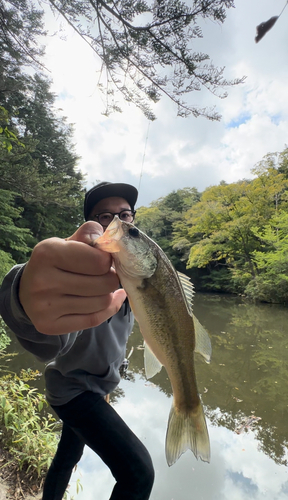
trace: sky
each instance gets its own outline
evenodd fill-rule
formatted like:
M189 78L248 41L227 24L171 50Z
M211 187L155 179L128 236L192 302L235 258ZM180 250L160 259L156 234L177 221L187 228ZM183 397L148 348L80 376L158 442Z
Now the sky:
M198 500L287 500L288 476L286 466L278 464L263 452L254 432L250 431L238 435L232 430L220 425L213 425L206 416L211 446L211 460L209 465L200 460L196 460L190 451L185 452L173 466L169 468L166 463L164 448L166 425L172 401L155 385L136 374L134 383L121 380L120 387L126 395L113 404L119 414L145 445L151 454L155 471L155 481L151 495L151 500L190 500L194 498ZM83 456L71 478L68 499L89 500L108 498L115 483L109 470L89 448L85 447ZM81 485L77 493L77 480ZM218 409L218 418L222 412Z
M203 38L197 41L197 49L209 54L211 61L218 67L225 67L224 76L229 79L246 76L244 83L228 89L228 98L220 99L206 92L193 92L189 99L197 106L214 106L222 116L221 122L212 122L204 118L177 118L177 107L165 97L153 109L158 118L150 123L133 104L121 103L123 113L115 113L107 117L103 115L105 100L98 88L100 61L84 42L64 24L63 20L47 11L46 26L50 31L45 40L46 49L45 64L49 71L47 75L53 80L52 89L57 96L55 105L74 127L73 143L77 154L81 157L77 166L85 176L85 186L88 190L99 181L124 182L131 183L139 189L138 206L148 206L153 201L175 190L194 186L201 192L209 186L217 185L222 179L229 183L253 177L251 170L267 153L282 151L287 146L288 118L288 6L273 27L257 45L255 41L256 26L274 16L279 15L287 0L235 0L235 9L228 9L227 20L222 24L206 20L201 22ZM61 26L61 32L55 33Z

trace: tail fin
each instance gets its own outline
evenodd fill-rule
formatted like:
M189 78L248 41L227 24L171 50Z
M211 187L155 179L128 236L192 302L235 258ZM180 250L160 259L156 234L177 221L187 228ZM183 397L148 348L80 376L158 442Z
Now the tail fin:
M210 445L208 432L205 417L201 403L191 412L188 414L180 413L175 407L173 402L169 417L166 439L166 459L169 466L173 465L178 459L187 449L191 449L197 459L199 458L206 462L210 462Z

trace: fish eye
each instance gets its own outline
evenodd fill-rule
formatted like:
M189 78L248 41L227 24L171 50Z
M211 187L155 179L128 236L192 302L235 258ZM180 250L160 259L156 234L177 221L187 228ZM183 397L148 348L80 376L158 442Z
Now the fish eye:
M128 232L129 232L129 236L130 235L133 237L138 237L139 235L139 230L136 228L130 228Z

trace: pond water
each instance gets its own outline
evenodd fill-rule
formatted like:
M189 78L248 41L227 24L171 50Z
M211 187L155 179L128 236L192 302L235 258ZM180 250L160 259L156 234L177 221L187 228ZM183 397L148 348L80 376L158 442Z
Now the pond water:
M211 365L207 365L199 356L195 356L198 388L202 398L211 442L211 464L197 461L189 449L171 468L167 466L164 447L167 422L172 400L171 387L164 368L157 376L147 382L143 369L142 338L136 323L128 344L127 353L133 348L126 379L122 379L120 385L112 396L111 403L140 439L144 442L152 457L157 476L150 500L263 500L283 500L288 498L288 344L288 308L272 305L255 305L247 303L240 298L206 294L196 294L194 304L194 313L210 334L213 349ZM114 483L109 471L97 456L86 447L84 454L71 479L69 494L78 500L108 500ZM43 365L21 349L19 355L10 362L10 369L18 370L19 366L37 368L43 371ZM40 389L44 390L42 377L38 382ZM80 481L83 491L75 492ZM13 342L11 350L15 349L18 344Z

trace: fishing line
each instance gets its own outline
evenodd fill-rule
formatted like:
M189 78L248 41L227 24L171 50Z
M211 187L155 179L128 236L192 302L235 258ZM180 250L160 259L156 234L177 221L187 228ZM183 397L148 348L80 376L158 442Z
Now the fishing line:
M288 0L287 1L282 10L278 16L278 20L279 18L283 12L285 8L286 8L288 4Z
M144 164L146 152L147 143L149 134L150 124L151 123L149 119L148 121L148 125L146 137L144 148L143 156L142 161L140 176L139 181L138 189L138 193L140 192L140 188L142 179Z

